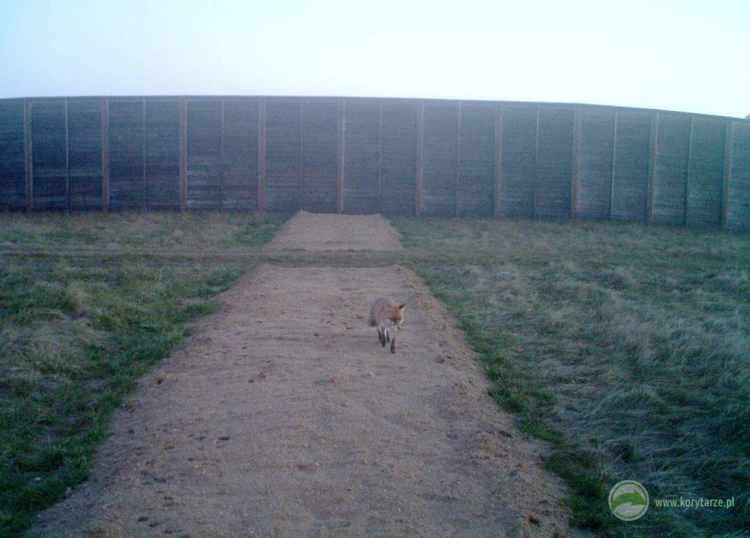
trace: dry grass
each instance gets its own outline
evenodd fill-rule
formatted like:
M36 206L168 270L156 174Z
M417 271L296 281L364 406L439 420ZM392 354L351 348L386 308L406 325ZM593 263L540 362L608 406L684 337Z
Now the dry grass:
M434 252L438 261L417 263L415 268L461 320L474 347L481 353L490 377L495 381L497 401L518 415L523 431L550 442L553 449L548 465L568 480L574 494L571 500L578 525L612 536L744 536L750 522L750 237L720 232L572 222L400 219L394 221L414 253ZM641 481L654 498L736 498L737 509L689 510L651 508L641 521L626 524L611 517L606 502L610 487L623 478Z

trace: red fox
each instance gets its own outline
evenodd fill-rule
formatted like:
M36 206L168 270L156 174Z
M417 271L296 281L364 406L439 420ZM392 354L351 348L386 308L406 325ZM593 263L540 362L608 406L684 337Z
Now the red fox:
M374 327L378 327L378 337L383 349L390 341L390 349L391 353L395 353L395 331L392 337L388 330L391 328L400 329L404 318L404 311L406 304L399 305L390 298L381 297L376 300L371 309L369 321L369 326Z

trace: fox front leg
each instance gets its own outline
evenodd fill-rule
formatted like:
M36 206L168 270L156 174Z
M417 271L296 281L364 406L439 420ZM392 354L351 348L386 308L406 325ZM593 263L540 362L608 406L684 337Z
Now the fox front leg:
M390 352L393 354L395 354L395 333L392 339L391 338Z
M378 332L378 337L382 347L385 348L386 344L386 333L385 329L379 327Z

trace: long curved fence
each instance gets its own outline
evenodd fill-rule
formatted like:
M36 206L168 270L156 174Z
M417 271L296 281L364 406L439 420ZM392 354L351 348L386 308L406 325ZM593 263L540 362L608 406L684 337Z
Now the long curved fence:
M654 110L572 104L396 99L300 97L87 97L0 100L0 210L227 210L296 211L444 216L566 217L750 230L750 120Z

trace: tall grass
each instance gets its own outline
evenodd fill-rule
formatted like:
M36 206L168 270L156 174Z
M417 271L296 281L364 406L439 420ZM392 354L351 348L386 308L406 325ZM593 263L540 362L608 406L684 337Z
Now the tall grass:
M607 536L747 536L750 520L750 237L723 232L657 228L611 223L463 220L395 219L409 249L423 260L413 266L457 316L495 384L494 396L507 409L517 414L522 431L551 443L547 465L567 480L573 494L570 500L576 524ZM607 493L616 482L629 478L643 483L653 499L734 499L734 509L651 508L641 520L625 524L611 516L607 504ZM436 262L430 263L428 253L435 253Z
M215 309L215 295L229 287L249 266L238 261L174 258L176 245L180 253L202 253L206 247L250 251L266 242L283 221L283 217L228 214L178 216L173 214L120 214L116 215L0 215L0 245L11 246L15 255L0 257L0 536L20 535L29 527L34 514L59 500L84 479L93 450L104 437L113 411L135 386L136 379L190 333L188 322ZM65 254L24 256L24 251L51 247ZM141 249L163 253L144 260L127 254ZM75 251L88 247L101 250L101 257L78 256Z

